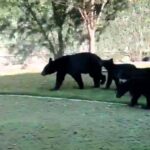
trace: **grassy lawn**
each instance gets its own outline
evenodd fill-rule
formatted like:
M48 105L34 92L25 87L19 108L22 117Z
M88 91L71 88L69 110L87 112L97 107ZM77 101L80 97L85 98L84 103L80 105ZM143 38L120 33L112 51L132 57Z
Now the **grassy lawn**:
M26 94L30 95L47 96L55 97L68 98L78 99L89 100L110 102L117 103L129 103L130 98L129 98L128 94L120 99L117 99L115 95L115 89L113 85L112 84L111 89L108 90L104 89L104 86L100 86L102 87L97 89L93 88L92 89L93 83L93 82L91 78L87 75L83 75L83 79L85 84L85 89L82 90L78 89L78 85L76 83L69 75L67 76L66 77L60 90L56 91L51 91L50 89L54 87L55 83L55 75L48 76L44 77L37 73L32 73L34 74L24 74L16 75L0 76L0 94ZM145 99L138 102L143 103L145 104Z
M5 150L9 149L16 150L149 150L150 144L149 140L150 130L150 115L149 111L141 109L135 108L131 108L124 105L110 103L96 102L91 103L87 101L70 101L65 99L59 100L53 100L53 98L20 97L16 96L8 96L0 96L0 150Z
M115 94L114 85L112 85L110 90L105 90L103 86L97 89L92 88L93 84L92 80L87 76L83 76L86 89L80 90L74 80L69 76L67 76L60 90L56 91L49 90L55 85L55 75L43 77L39 74L35 73L33 74L24 74L16 75L0 76L0 102L0 150L5 150L9 149L16 150L149 150L150 144L149 140L150 130L150 114L148 110L140 109L139 107L135 108L131 108L126 105L121 105L120 103L128 104L130 97L127 95L119 99L115 98ZM42 96L43 97L15 96L9 95L9 94L30 95ZM141 97L140 103L145 104L145 100ZM81 99L84 101L75 101L69 99ZM61 99L56 99L51 97L61 97Z

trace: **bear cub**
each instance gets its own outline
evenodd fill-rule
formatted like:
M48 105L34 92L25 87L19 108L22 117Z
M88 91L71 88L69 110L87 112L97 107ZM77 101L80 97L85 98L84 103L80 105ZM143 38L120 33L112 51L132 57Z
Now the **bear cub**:
M115 81L116 86L118 86L120 78L121 79L126 80L130 79L133 73L134 70L135 72L136 68L134 65L130 64L114 64L113 59L108 59L110 60L103 60L103 66L106 68L108 76L107 74L107 80L105 88L108 88L106 89L110 88L110 86L113 80Z
M130 106L134 106L137 105L137 102L141 95L144 95L142 96L146 97L147 104L146 108L150 109L150 80L149 78L145 78L146 77L142 78L133 78L129 80L124 83L120 83L117 87L117 91L116 96L118 98L122 97L125 93L129 92L131 96L131 99Z

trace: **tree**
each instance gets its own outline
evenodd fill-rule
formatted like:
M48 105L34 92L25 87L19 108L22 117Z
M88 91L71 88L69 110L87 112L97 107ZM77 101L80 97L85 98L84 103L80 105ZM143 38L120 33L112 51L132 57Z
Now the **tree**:
M7 0L6 2L3 0L6 8L9 8L14 11L17 10L17 13L12 13L12 14L7 11L8 17L3 17L3 26L0 26L5 28L9 34L11 39L15 38L16 42L23 43L23 42L34 43L38 45L40 44L48 48L55 58L63 55L66 47L70 43L70 39L72 39L76 33L80 34L80 38L86 37L89 41L89 52L95 52L95 41L96 33L101 33L109 25L109 21L114 19L118 11L127 8L127 0L122 0L121 2L118 0L56 0L58 1L50 0ZM81 30L78 29L84 25L82 31L86 31L83 29L87 29L87 36L81 35ZM4 24L4 20L6 20L6 24ZM4 32L4 28L0 28L3 30ZM79 39L79 41L83 41Z
M43 40L39 42L43 42L43 45L47 47L54 56L56 58L61 56L64 54L64 50L65 46L64 39L62 32L63 30L63 26L66 20L65 20L67 15L66 8L67 10L67 5L60 5L51 1L52 2L46 1L45 2L45 3L41 1L29 2L29 0L23 0L21 7L25 9L25 18L23 19L21 18L19 23L28 22L29 24L29 26L24 28L32 29L31 32L31 33L36 31L36 33L41 33L43 37L44 38L40 38L40 40L43 39ZM52 11L51 13L48 9L51 9ZM63 1L66 3L67 3L67 1ZM35 25L36 23L36 26L32 26Z
M129 61L127 60L135 61L139 61L143 55L150 55L150 32L149 28L150 20L150 1L148 0L137 0L139 1L129 3L129 7L126 11L118 12L117 17L114 21L110 22L110 24L105 31L105 33L101 35L101 38L97 44L98 49L101 49L100 54L100 55L106 57L104 58L109 58L113 57L115 60L124 61Z
M89 44L89 51L94 53L95 51L95 33L97 25L101 17L102 13L102 12L104 8L107 3L107 0L106 0L99 4L95 4L95 0L90 0L92 1L86 1L88 2L83 1L82 6L83 7L78 7L80 13L82 17L82 19L83 19L88 32ZM96 10L97 7L97 12Z
M121 0L123 1L117 0L77 0L75 1L76 2L72 1L73 5L72 13L77 11L73 11L76 9L80 12L80 18L82 18L83 21L86 29L87 29L88 36L87 36L89 43L89 52L95 52L95 35L96 31L100 31L101 32L106 28L109 23L109 21L115 19L117 12L127 8L127 0ZM79 15L77 16L78 18L79 16Z
M17 14L15 19L13 18L14 16L10 14L9 15L12 20L16 20L15 26L12 27L12 26L11 22L8 26L9 30L11 28L12 33L9 33L11 39L15 37L18 40L19 44L21 40L23 46L23 42L28 42L32 44L35 43L44 46L48 48L55 58L62 56L64 53L66 46L69 42L70 38L69 38L72 33L72 27L67 24L68 20L67 16L68 16L67 8L69 7L66 0L63 0L63 5L59 4L60 3L55 3L51 0L44 0L46 1L40 0L14 0L13 6L14 5L19 9L19 13ZM4 27L4 22L5 18L4 16L2 23ZM6 5L7 9L10 5ZM4 28L1 27L1 28L4 32ZM7 29L6 26L5 24L5 29ZM11 8L13 9L12 5Z

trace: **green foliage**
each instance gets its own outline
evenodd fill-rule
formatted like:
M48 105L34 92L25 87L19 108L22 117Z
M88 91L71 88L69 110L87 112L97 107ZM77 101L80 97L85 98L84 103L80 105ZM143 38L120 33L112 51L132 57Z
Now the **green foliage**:
M10 19L8 21L8 17L2 17L1 22L2 23L0 27L0 28L2 32L6 31L9 36L10 34L10 38L15 40L12 46L10 47L11 51L15 50L16 48L20 50L15 54L17 54L22 51L19 46L22 41L22 45L28 45L29 45L30 42L31 48L34 43L40 45L38 46L43 46L50 50L51 54L53 54L54 57L58 57L64 54L64 48L69 45L70 42L72 38L73 32L74 32L73 27L68 24L69 19L67 10L69 6L67 5L67 1L64 1L63 6L62 3L55 2L48 0L43 1L41 0L14 0L14 2L11 6L6 5L6 11L8 14ZM9 7L14 10L14 6L17 7L18 13L15 17L14 13L10 14L8 10L8 6ZM24 47L24 51L26 51L25 46L21 46ZM24 57L26 57L25 54ZM29 53L30 55L30 50Z
M52 1L52 7L53 5L52 9L53 7L54 20L56 24L60 27L62 27L62 26L64 23L67 15L66 11L68 6L67 5L67 0L63 3L63 5L56 3Z
M24 55L26 58L32 51L33 47L41 47L43 46L50 50L51 54L56 57L66 53L78 52L79 46L84 42L87 37L87 33L83 24L83 20L77 8L82 6L83 1L63 0L54 1L48 0L0 0L0 27L1 37L9 40L7 46L10 47L10 52L11 52L17 55ZM139 0L134 3L132 2L128 4L126 0L118 1L120 0L110 0L103 12L102 17L96 30L97 49L101 55L105 55L105 52L113 53L110 57L113 57L113 54L117 52L121 52L126 53L131 56L136 53L139 54L139 50L146 50L150 49L149 44L150 35L149 30L150 18L149 14L150 2L149 0ZM96 1L95 6L95 11L97 15L100 11L101 7L100 1ZM89 1L86 1L87 5ZM7 39L10 37L12 39ZM17 48L19 50L16 52Z
M150 48L149 44L150 34L149 26L150 22L150 8L149 1L145 0L146 1L139 1L135 3L131 3L126 12L125 10L119 13L118 14L115 20L110 22L110 25L101 36L99 41L98 44L98 49L103 50L103 53L101 50L101 55L106 55L106 52L108 52L109 57L113 57L115 53L121 53L122 55L126 55L130 57L132 61L141 60L141 55L142 51L148 51Z

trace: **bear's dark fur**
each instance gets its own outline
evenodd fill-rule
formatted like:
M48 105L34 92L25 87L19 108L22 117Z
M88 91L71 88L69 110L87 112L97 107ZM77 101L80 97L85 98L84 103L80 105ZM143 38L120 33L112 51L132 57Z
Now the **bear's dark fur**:
M131 77L129 78L149 78L150 76L150 68L136 68L132 73Z
M108 59L110 60L103 60L103 65L106 69L108 73L108 75L106 85L107 90L110 86L112 82L112 80L114 80L116 85L117 86L119 82L119 79L126 79L126 80L130 79L131 75L136 68L134 65L130 64L114 64L113 59Z
M60 87L61 86L66 74L70 74L75 80L78 84L80 89L83 89L84 87L84 86L81 75L82 73L86 74L88 73L93 79L94 83L94 87L99 87L101 82L103 85L105 81L105 76L103 75L101 70L102 66L102 63L100 58L96 55L91 53L86 52L84 53L78 53L73 55L69 55L63 56L53 61L50 57L49 63L44 67L44 68L41 74L44 76L44 75L51 74L55 72L57 72L56 80L56 84L54 88L54 90L58 90Z
M146 97L147 103L147 108L150 108L150 79L148 78L133 78L131 79L130 79L124 83L120 83L117 87L117 91L116 96L118 98L122 97L125 93L129 92L131 96L131 101L130 106L132 106L136 105L138 100L141 95L144 95Z

